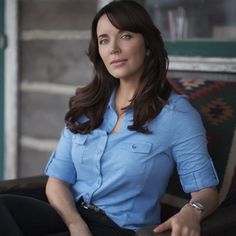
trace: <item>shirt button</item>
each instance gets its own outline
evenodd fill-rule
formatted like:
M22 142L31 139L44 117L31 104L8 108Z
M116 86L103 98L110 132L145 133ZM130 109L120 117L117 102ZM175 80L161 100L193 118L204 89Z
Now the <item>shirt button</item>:
M132 149L136 149L137 146L134 144L132 145Z

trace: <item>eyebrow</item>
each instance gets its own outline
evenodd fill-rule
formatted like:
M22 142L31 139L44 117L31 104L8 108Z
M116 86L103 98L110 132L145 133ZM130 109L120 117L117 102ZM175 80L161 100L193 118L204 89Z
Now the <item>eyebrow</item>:
M99 38L108 37L108 35L106 34L102 34L97 37Z
M104 33L105 34L98 35L98 38L109 37L108 34ZM119 30L118 33L119 34L123 32L126 32L128 30Z

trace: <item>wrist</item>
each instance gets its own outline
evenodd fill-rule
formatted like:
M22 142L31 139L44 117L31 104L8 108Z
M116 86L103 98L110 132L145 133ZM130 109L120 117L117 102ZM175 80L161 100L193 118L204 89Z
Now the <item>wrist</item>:
M188 216L192 218L193 220L193 217L196 221L200 222L202 218L203 213L199 210L194 207L188 203L180 210L183 212L187 214L188 214Z
M193 201L193 200L189 202L189 206L195 209L201 213L201 215L203 215L205 211L205 207L199 202L197 201Z
M71 216L69 220L67 220L66 224L69 229L72 228L80 226L85 224L84 220L83 220L79 214L75 214L72 218Z
M78 221L76 222L70 223L68 226L69 231L71 232L82 231L80 232L87 231L89 229L87 225L84 221Z

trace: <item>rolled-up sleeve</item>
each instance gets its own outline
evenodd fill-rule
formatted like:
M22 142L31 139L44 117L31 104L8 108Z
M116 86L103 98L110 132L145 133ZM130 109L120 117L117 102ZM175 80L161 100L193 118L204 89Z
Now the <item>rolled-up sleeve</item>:
M45 168L45 174L52 177L62 180L71 184L75 183L76 177L76 171L71 157L72 135L68 128L67 129L66 127L62 130L60 139L56 148L53 152Z
M174 134L172 138L173 142L172 149L172 154L175 160L177 165L177 169L180 179L181 184L183 189L186 193L197 191L204 188L216 186L219 182L217 174L211 158L208 152L205 130L203 126L201 118L197 111L191 106L187 100L182 98L178 102L177 107L177 111L173 111L173 124L174 122L173 134Z
M180 174L180 179L183 190L187 193L197 191L204 188L216 186L218 183L218 178L213 164L211 158L208 159L210 160L207 160L205 165L198 170L195 170L190 173L184 174Z

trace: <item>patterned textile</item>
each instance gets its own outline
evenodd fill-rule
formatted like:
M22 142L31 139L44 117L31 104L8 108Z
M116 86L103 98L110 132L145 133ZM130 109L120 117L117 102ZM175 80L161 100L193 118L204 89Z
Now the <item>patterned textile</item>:
M228 81L199 80L176 78L171 78L169 81L178 93L182 93L188 95L191 103L200 113L205 127L207 131L208 145L209 151L215 165L220 180L219 189L222 201L230 191L231 192L236 189L236 126L235 128L236 120L236 82ZM164 202L165 203L175 206L180 206L184 201L182 200L190 197L183 193L178 178L177 174L176 172L170 182Z

